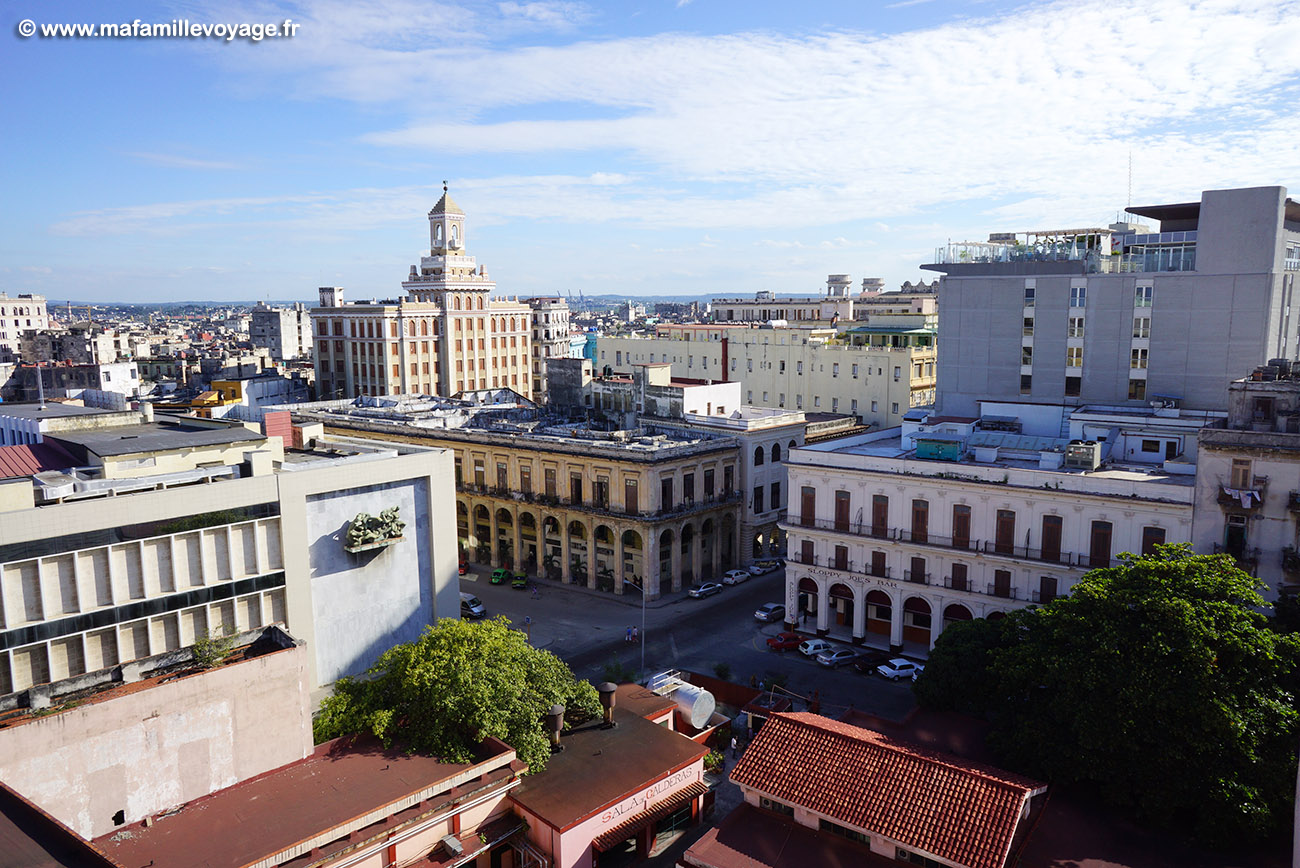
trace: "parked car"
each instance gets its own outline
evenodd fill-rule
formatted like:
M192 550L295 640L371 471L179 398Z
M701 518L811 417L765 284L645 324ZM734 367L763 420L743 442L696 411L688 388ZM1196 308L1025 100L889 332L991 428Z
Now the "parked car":
M878 666L876 670L879 675L890 680L897 680L910 676L919 669L923 669L923 665L899 658L894 658Z
M704 598L719 593L723 590L723 586L715 582L704 582L700 584L692 587L688 591L688 596L692 598Z
M463 576L467 574L468 570L468 566L466 562L460 561L458 564L458 575Z
M511 585L513 589L527 589L528 583L527 575L522 571L515 571L512 576Z
M748 580L751 576L748 570L735 569L725 572L722 583L728 585L734 585L742 583Z
M511 570L503 568L497 568L491 574L490 579L490 583L495 585L504 583L512 578Z
M864 652L860 652L857 658L851 664L856 671L866 675L875 675L878 666L892 659L890 652L881 650L869 650Z
M486 617L487 613L485 606L474 594L460 592L461 608L461 616L464 618L481 618Z
M777 570L781 567L777 562L769 560L756 562L748 568L749 572L754 576L763 575Z
M784 619L786 609L784 605L779 603L765 603L756 610L754 614L755 619L762 622L772 622Z
M824 652L834 650L835 646L823 639L808 639L798 646L800 652L806 656L815 657Z
M782 652L798 649L805 639L802 635L790 632L783 632L767 639L767 644L770 649L775 651Z
M820 665L830 668L837 668L846 663L850 663L859 655L855 650L841 648L836 650L824 652L818 655L817 660Z
M911 675L911 679L914 684L917 680L919 675L925 671L925 667L924 664L918 664L916 668Z

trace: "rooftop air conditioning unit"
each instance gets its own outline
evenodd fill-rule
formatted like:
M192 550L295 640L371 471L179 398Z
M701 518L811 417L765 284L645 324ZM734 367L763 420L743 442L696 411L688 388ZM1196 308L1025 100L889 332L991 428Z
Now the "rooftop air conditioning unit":
M1101 461L1102 443L1090 440L1086 441L1074 440L1067 445L1063 462L1063 468L1069 470L1095 471L1100 465Z

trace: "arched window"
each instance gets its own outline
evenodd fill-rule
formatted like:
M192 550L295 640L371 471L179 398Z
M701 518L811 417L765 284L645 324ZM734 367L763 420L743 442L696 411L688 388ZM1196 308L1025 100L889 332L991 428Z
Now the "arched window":
M456 310L462 310L461 301L459 296L453 296L453 308Z
M764 452L761 446L755 448L754 453L754 466L762 466L764 462Z
M410 320L408 330L408 335L412 337L416 336L416 323Z
M420 329L421 327L421 335L426 337L429 333L429 324L427 320L421 322Z
M456 224L452 224L450 230L450 242L452 247L458 246L458 227Z
M443 238L443 228L441 224L436 224L434 232L435 246L442 246Z
M772 463L776 463L780 461L781 455L781 449L779 444L774 443L771 448L771 457L770 459Z
M480 311L484 309L484 300L482 296L479 296L477 303L477 307Z

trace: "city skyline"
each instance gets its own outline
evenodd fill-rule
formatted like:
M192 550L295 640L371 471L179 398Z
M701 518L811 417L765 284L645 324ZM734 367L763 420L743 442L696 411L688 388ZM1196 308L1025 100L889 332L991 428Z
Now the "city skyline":
M262 40L21 38L16 9L0 69L21 86L6 93L10 116L24 120L9 129L1 291L83 301L311 299L318 285L345 285L351 298L392 297L428 242L425 216L446 181L469 217L467 245L506 295L737 296L762 291L813 294L829 272L883 277L887 287L934 276L918 269L946 240L984 240L988 232L1107 223L1126 205L1195 200L1205 189L1292 183L1300 162L1291 144L1300 130L1293 106L1300 74L1298 3L1037 3L1001 12L981 3L912 0L871 6L829 2L796 7L669 1L604 7L581 3L143 4L128 14L145 22L293 22L294 37ZM39 24L103 22L110 13L90 3L55 3L31 11Z

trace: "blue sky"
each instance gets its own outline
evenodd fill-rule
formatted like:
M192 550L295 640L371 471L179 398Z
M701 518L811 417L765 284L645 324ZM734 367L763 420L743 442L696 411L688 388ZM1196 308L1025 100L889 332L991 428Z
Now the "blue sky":
M1195 199L1203 189L1282 183L1300 193L1300 2L1059 2L1022 5L936 0L869 2L423 2L68 3L7 1L0 72L3 203L0 213L0 290L83 300L311 299L318 284L344 285L352 298L391 296L429 241L425 216L446 178L468 216L467 243L506 295L582 292L651 296L814 292L831 272L884 277L888 286L928 276L917 267L947 240L983 240L988 232L1105 224L1128 202L1130 153L1134 205ZM296 36L275 41L22 39L15 28L24 17L41 24L189 20L197 23L298 22Z

